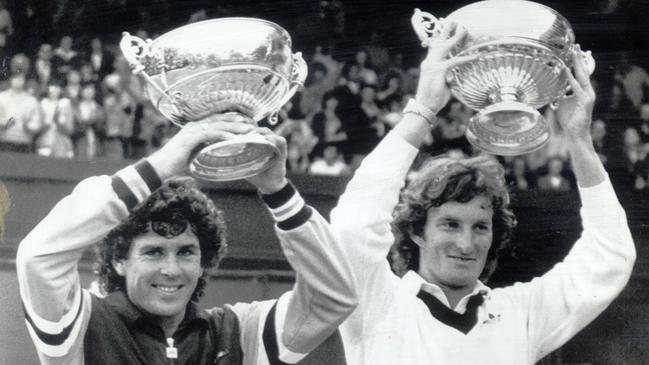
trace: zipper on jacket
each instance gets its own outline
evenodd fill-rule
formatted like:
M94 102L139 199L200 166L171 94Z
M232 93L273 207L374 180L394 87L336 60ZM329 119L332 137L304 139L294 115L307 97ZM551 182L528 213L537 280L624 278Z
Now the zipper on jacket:
M178 358L178 351L176 347L174 345L174 338L170 337L166 339L168 347L166 349L166 357L170 360L170 364L172 364L176 362L174 360Z

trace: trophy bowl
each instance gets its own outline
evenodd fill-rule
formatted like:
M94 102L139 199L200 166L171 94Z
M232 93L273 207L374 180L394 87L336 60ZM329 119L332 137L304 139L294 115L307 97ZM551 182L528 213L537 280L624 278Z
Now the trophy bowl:
M255 124L266 117L270 123L277 122L277 112L294 94L302 86L307 75L307 67L300 53L292 53L290 36L287 31L272 22L253 18L219 18L189 24L168 32L153 40L143 40L124 32L119 46L134 72L146 79L146 91L151 102L164 116L181 127L190 122L197 121L218 113L239 113L253 119ZM266 169L280 151L259 133L250 133L231 140L213 143L203 147L190 161L190 171L193 176L208 181L224 181L241 179L253 176Z
M553 9L535 2L519 0L488 0L470 4L453 12L445 19L439 19L431 14L416 9L412 19L412 24L424 47L439 33L444 26L452 22L467 29L467 35L451 52L450 56L479 55L477 59L462 64L453 68L447 76L452 93L457 99L477 112L467 127L466 136L470 143L488 153L503 155L518 155L528 153L542 147L550 137L550 127L537 109L547 106L556 107L558 100L569 91L567 76L562 72L565 67L572 67L572 53L576 48L574 32L569 22ZM590 52L582 52L581 56L586 59L590 74L594 71L595 64Z

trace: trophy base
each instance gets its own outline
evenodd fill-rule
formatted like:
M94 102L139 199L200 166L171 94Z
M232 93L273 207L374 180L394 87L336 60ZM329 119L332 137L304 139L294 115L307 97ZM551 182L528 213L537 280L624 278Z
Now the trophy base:
M242 135L229 140L211 144L201 150L192 160L190 164L190 174L200 180L217 182L239 180L254 176L268 168L273 159L280 155L278 148L268 141L261 134L252 133L246 135Z
M550 128L538 111L526 104L515 101L504 101L489 106L472 117L466 132L466 136L470 143L480 149L490 154L511 156L529 153L542 147L550 138Z

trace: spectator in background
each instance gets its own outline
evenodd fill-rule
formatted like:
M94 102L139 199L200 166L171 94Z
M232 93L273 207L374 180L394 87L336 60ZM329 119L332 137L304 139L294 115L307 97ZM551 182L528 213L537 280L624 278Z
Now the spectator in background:
M547 172L547 168L549 160L549 157L545 149L541 148L522 156L525 160L529 170L533 172L537 177L543 175Z
M649 190L649 158L645 157L642 161L638 162L636 169L636 175L634 183L634 190L640 191Z
M404 106L402 105L403 101L402 96L396 94L384 100L382 110L384 123L388 131L392 129L401 119L403 115L402 111Z
M376 95L376 99L379 103L383 104L387 100L401 95L401 78L399 74L395 73L390 73L387 77L382 89Z
M548 173L538 179L538 188L541 190L547 190L563 192L564 191L569 191L571 188L569 180L562 175L564 167L564 162L562 158L558 156L553 156L549 158L548 165Z
M59 46L53 51L52 63L54 70L54 77L64 81L69 71L78 67L80 63L80 54L76 51L72 49L73 45L73 40L71 36L65 35L60 40Z
M119 89L108 88L103 99L103 104L106 116L105 123L105 138L103 142L104 150L104 157L111 159L121 159L125 157L125 147L127 140L131 135L133 127L134 111L135 110L130 99Z
M415 67L409 67L406 71L402 80L402 88L404 94L410 94L414 95L417 89L420 72L419 68Z
M22 54L18 54L11 60L11 75L9 81L9 89L0 92L0 151L27 153L33 151L33 141L34 135L42 128L42 118L40 108L37 99L26 91L26 74L29 69L29 60Z
M101 80L113 71L113 63L114 61L112 56L104 47L102 40L98 37L93 37L90 43L90 46L83 58L83 63L90 65L95 81Z
M42 156L64 158L70 158L74 157L74 151L71 136L74 125L74 110L71 102L67 97L62 97L63 93L60 81L54 79L49 82L47 96L41 100L40 104L43 115L43 125L36 140L36 153Z
M348 70L347 74L349 78L344 85L333 90L336 94L339 101L339 105L336 109L336 113L342 123L342 129L346 133L347 139L344 143L339 145L347 163L351 166L352 169L359 165L363 157L369 153L378 142L377 132L370 117L365 112L361 105L363 100L359 94L363 85L356 81L349 81L355 79L355 74L358 66L354 64L350 64L351 66Z
M649 103L643 103L640 108L640 118L639 118L636 126L635 126L638 132L640 139L641 143L645 144L649 142Z
M132 158L141 153L143 144L140 138L142 111L143 105L146 101L143 86L140 80L132 74L130 67L122 55L114 59L114 72L106 76L102 84L105 93L114 94L105 96L108 100L108 104L104 103L107 114L107 146L112 145L111 149L107 149L115 158L118 154L117 141L120 141L122 158ZM110 110L115 110L114 116Z
M86 84L82 87L81 94L81 98L76 108L75 129L74 138L75 156L81 158L88 159L92 159L100 155L103 150L99 140L104 140L105 136L104 125L105 115L102 106L97 103L96 99L96 89L94 84Z
M362 79L360 75L360 68L357 63L348 62L344 64L342 70L341 75L339 79L338 86L346 88L348 92L354 95L359 95L362 83Z
M593 141L593 145L600 159L605 166L607 166L608 157L611 153L612 149L608 142L607 135L606 124L602 119L594 120L591 126L591 134Z
M389 61L386 72L382 76L383 84L385 84L388 79L394 75L396 75L401 81L405 76L405 69L403 61L403 53L396 51L398 52L391 53Z
M550 137L547 143L542 148L543 152L548 156L552 156L561 158L565 162L569 160L569 143L568 136L565 134L557 120L556 113L552 108L548 107L543 112L546 122L550 128Z
M461 151L465 156L469 156L473 154L473 149L465 136L466 126L470 117L472 112L465 106L457 100L452 100L439 113L440 116L437 128L432 131L434 142L431 147L432 149L431 154L435 155L445 153L452 150Z
M295 173L307 173L309 168L310 160L309 156L319 139L313 135L313 131L302 113L296 112L293 103L290 101L282 107L279 114L281 123L275 130L275 133L283 137L287 140L287 167L290 172Z
M641 182L637 178L642 175L641 169L645 162L649 151L649 144L641 144L640 137L638 131L634 128L630 127L625 130L624 135L621 156L617 156L617 159L614 164L618 169L615 174L616 183L620 188L629 190L638 189Z
M82 87L81 82L81 75L79 71L75 69L71 69L66 75L66 79L64 92L64 96L69 99L72 103L76 105L79 101L81 96L81 91Z
M622 84L624 92L631 102L635 110L639 110L644 98L644 88L649 87L649 74L641 67L631 63L629 52L624 51L620 53L617 68L614 75L614 79Z
M8 49L10 45L10 38L14 31L12 19L11 15L8 10L6 6L5 0L0 0L0 61L7 57ZM0 71L6 75L0 75L0 79L4 80L7 75L5 70Z
M522 157L518 156L512 159L510 165L506 174L505 179L507 186L514 190L524 191L531 190L535 187L534 174L530 172L526 165L525 161Z
M633 104L629 99L624 91L624 86L619 82L615 82L612 87L610 99L607 104L603 107L604 111L602 118L607 122L608 130L613 142L618 145L622 144L624 130L632 124L630 121L637 117L637 113L634 110Z
M141 127L139 134L139 137L144 141L144 145L141 148L141 153L149 154L161 146L160 141L155 139L159 136L160 131L166 129L168 124L171 123L150 103L143 104L142 119L140 123Z
M100 80L98 76L94 71L92 65L88 63L83 63L80 68L79 72L81 79L81 83L84 84L92 83L96 85L99 85L99 80Z
M382 110L378 105L376 100L377 90L374 85L366 84L362 86L360 95L361 97L361 108L371 127L374 128L375 132L374 136L368 137L376 140L374 144L378 144L378 138L382 137L386 134L386 129L382 117Z
M335 142L340 143L347 140L347 135L344 129L343 124L337 113L340 102L335 92L331 91L324 95L322 102L322 106L321 111L314 115L312 122L313 135L317 138L317 144L313 147L312 156L321 156L327 144Z
M309 168L309 173L315 175L338 176L348 175L350 173L348 167L345 163L341 154L336 144L332 143L325 146L322 156L318 156L311 164Z
M34 65L34 69L32 73L31 72L31 77L36 79L38 81L41 92L47 92L47 86L52 78L53 76L53 72L52 59L53 55L52 46L46 43L40 45Z
M41 87L41 86L37 80L33 78L30 78L26 79L26 84L25 89L28 94L39 100L46 94L47 86Z
M321 46L316 46L315 52L313 56L312 62L309 68L309 74L305 84L305 90L301 93L300 108L302 113L310 120L315 114L321 110L321 102L326 92L333 89L340 74L340 64L333 59L331 55L323 55Z
M358 67L358 73L360 80L363 83L371 85L378 86L378 77L376 72L370 64L369 53L364 49L359 49L355 55L354 62Z

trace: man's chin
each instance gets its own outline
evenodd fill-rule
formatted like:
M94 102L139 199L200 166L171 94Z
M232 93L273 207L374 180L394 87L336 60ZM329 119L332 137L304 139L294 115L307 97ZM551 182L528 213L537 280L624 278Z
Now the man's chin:
M460 290L473 289L477 282L477 280L466 278L455 278L457 279L452 279L447 281L441 284L443 285L449 289L454 290Z
M173 317L181 313L185 310L185 305L171 305L165 304L167 305L157 305L150 307L148 313L151 315L159 317Z

